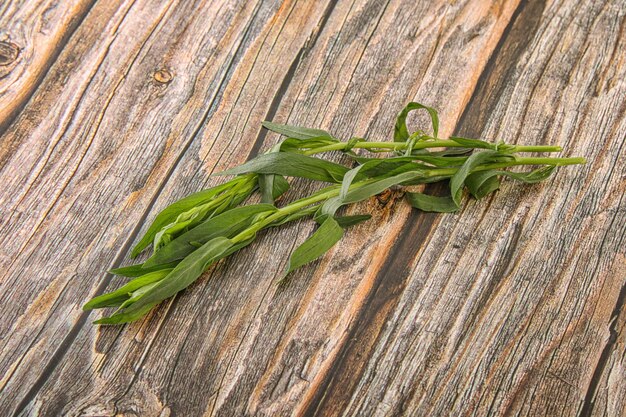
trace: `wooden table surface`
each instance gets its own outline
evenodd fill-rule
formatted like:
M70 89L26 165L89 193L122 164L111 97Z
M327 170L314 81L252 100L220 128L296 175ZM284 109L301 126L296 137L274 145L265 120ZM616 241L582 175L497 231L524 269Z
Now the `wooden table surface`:
M390 416L612 416L626 415L626 200L626 0L358 0L180 1L8 0L0 3L0 380L0 415L83 416L311 415ZM424 214L411 209L396 191L373 199L352 210L373 212L373 219L351 230L326 257L300 270L284 290L274 284L295 245L312 233L311 221L268 232L141 321L127 326L97 327L90 323L102 313L82 313L83 302L123 282L103 271L129 263L129 249L157 212L170 202L217 181L208 175L245 161L279 140L259 127L262 119L327 129L344 139L354 135L390 141L396 113L412 99L438 108L444 137L454 134L522 144L563 145L567 154L588 157L587 165L562 168L545 183L529 186L506 181L500 191L483 201L467 200L459 214Z

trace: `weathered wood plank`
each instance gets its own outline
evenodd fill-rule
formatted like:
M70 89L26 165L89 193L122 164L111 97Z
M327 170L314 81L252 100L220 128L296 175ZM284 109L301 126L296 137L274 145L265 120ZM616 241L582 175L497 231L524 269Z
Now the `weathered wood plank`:
M7 1L0 3L0 133L4 130L30 97L76 28L82 21L92 5L93 0L78 0L66 1L61 8L58 3L53 1ZM6 159L4 155L8 150L8 144L4 143L0 149L0 161Z
M24 110L2 139L14 144L0 177L9 186L0 192L0 233L3 300L0 351L0 408L4 414L129 415L282 415L287 414L352 415L583 414L612 415L623 410L624 234L623 131L625 123L624 1L542 2L432 2L359 0L334 2L237 3L97 3ZM414 97L440 109L444 135L454 132L516 142L560 144L591 159L587 167L562 170L547 184L530 187L506 186L487 203L469 202L460 215L415 214L393 192L356 208L375 213L371 222L351 231L329 256L297 273L288 289L278 290L272 281L284 267L287 253L310 233L311 224L303 223L267 233L259 242L220 265L197 284L141 322L126 327L94 328L77 307L105 286L93 278L122 259L138 232L133 225L174 199L203 186L209 172L239 163L277 139L258 130L263 118L328 128L341 136L388 137L397 109Z

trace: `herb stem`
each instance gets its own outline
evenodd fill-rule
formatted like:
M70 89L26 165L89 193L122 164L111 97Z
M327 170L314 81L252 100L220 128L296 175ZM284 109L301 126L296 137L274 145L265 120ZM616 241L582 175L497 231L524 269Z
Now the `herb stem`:
M312 196L297 200L279 209L261 221L251 226L232 238L233 242L238 243L246 240L252 237L257 232L286 217L299 211L312 204L319 203L340 194L341 184L337 184L321 190ZM353 189L376 180L374 179L369 179L354 184L349 188Z
M311 155L331 151L339 151L347 149L351 147L356 148L372 150L385 149L389 151L393 151L404 150L409 146L409 142L375 142L361 141L351 146L348 142L343 142L335 143L325 146L309 150L304 152L305 155ZM411 146L413 150L429 148L448 147L468 147L452 140L433 139L415 143ZM538 145L538 146L515 145L511 152L559 152L563 149L559 146Z
M540 165L559 166L583 164L586 164L586 159L581 157L561 158L537 157L517 157L514 161L501 162L482 165L475 168L472 172L485 171L506 168L514 166L531 165ZM426 172L427 176L451 176L455 174L458 168L436 168Z
M340 194L341 184L337 184L323 189L311 196L297 200L279 209L257 223L251 226L232 238L233 242L237 243L242 242L252 237L259 231L284 218L312 205L336 196ZM581 164L586 162L585 158L578 157L570 158L528 157L518 157L513 161L487 164L476 167L472 172L484 171L524 165L546 165L559 166ZM425 177L445 177L454 175L457 171L458 167L452 168L435 168L425 172ZM351 185L349 189L354 189L377 180L374 178L357 182Z

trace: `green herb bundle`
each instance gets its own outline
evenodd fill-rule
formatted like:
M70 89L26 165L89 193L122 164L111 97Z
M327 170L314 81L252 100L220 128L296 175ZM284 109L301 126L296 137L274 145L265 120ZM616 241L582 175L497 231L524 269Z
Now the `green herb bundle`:
M154 252L144 263L115 269L110 273L133 278L116 291L95 297L84 306L85 310L112 307L118 308L111 316L96 320L97 324L115 324L131 322L141 318L159 303L184 289L196 280L212 265L253 242L261 231L309 216L320 225L317 230L292 253L286 270L281 278L282 282L297 268L320 257L341 239L346 228L369 219L369 214L342 216L337 214L342 206L365 200L394 186L406 187L448 180L451 193L447 196L435 196L407 190L405 194L410 205L423 211L438 212L454 212L459 210L465 188L477 200L499 189L501 177L507 177L527 183L534 183L546 179L559 166L585 163L584 158L526 157L518 155L524 152L560 152L559 146L522 146L456 137L438 139L438 118L436 110L418 103L410 103L398 114L393 142L372 142L362 138L340 141L326 131L264 122L264 127L287 137L266 153L220 174L234 176L231 180L215 187L195 193L172 204L159 213L145 234L131 252L134 258L151 244ZM290 187L285 177L297 177L331 184L317 192L280 207L274 201ZM426 110L431 117L433 135L420 130L410 133L405 121L412 110ZM331 151L341 151L350 158L354 168L312 156ZM256 190L261 194L261 204L240 205ZM539 166L530 172L513 172L505 169L523 165ZM367 151L367 156L356 154L358 148Z

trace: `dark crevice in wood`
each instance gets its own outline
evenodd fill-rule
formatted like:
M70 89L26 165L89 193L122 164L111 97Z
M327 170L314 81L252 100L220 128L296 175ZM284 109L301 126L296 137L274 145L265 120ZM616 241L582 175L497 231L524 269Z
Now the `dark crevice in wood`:
M273 120L284 97L295 75L296 70L303 57L309 51L313 49L319 37L327 23L337 3L337 0L331 0L324 11L319 24L312 36L300 49L292 61L287 72L273 98L266 114L264 120L269 121ZM262 128L257 136L247 158L250 159L257 155L264 142L268 132L265 128Z
M392 312L406 284L409 274L409 266L405 260L412 259L428 236L438 215L431 213L420 213L412 211L407 221L408 225L399 235L374 282L373 287L354 321L346 338L347 342L342 347L328 375L320 386L320 390L313 395L303 415L334 415L344 408L349 400L363 370L361 366L364 358L368 357L375 344L381 329L380 323L384 322L380 317L381 313ZM442 186L436 184L437 194L442 194L444 190Z
M51 54L48 60L44 65L39 74L31 85L30 89L22 100L11 112L5 120L0 120L0 137L5 133L11 124L15 121L42 83L48 72L70 40L76 31L82 24L84 20L91 10L96 2L96 0L92 0L85 9L83 13L76 16L74 20L69 24L66 32Z
M591 417L595 404L595 398L612 351L614 346L618 339L618 333L616 328L617 322L617 318L626 306L626 283L621 288L620 293L611 315L609 330L610 334L602 351L599 359L594 370L589 384L587 389L579 417Z
M375 281L371 291L351 326L350 333L335 360L329 373L320 384L320 389L311 396L303 415L333 415L340 412L348 403L364 371L362 363L371 353L379 337L382 328L394 306L398 303L410 274L405 259L413 259L420 249L421 244L426 241L438 217L431 213L412 212L407 221L409 227L405 229L395 242ZM534 33L539 25L545 4L545 0L532 1L522 0L512 16L480 76L476 86L463 112L455 129L455 135L480 136L487 124L491 111L497 103L515 69L515 65L528 44L524 40L528 33ZM443 187L439 185L429 186L431 194L443 194ZM407 400L415 394L413 388L407 395ZM385 314L385 318L381 319L381 313Z
M489 118L503 93L505 88L512 78L521 55L528 46L528 34L537 33L545 5L545 0L522 0L511 18L479 78L475 90L459 120L457 135L480 136L488 122Z
M89 312L82 312L76 324L73 326L68 334L59 345L49 361L43 369L40 375L24 397L19 403L15 410L14 416L18 416L22 414L43 386L48 380L58 364L65 355L69 348L73 343L79 332L86 322Z

